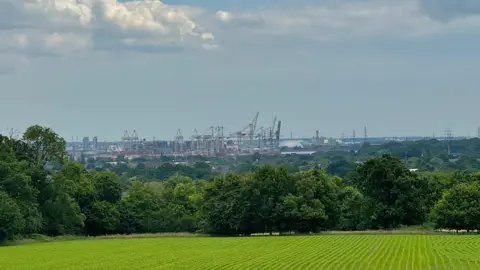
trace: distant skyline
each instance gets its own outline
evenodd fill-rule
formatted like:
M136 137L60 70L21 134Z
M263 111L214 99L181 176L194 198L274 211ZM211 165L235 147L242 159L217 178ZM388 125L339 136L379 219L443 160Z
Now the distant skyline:
M357 137L363 137L363 127L367 125L369 136L443 136L445 129L451 128L454 136L476 136L480 123L478 102L480 95L480 1L460 0L315 0L223 0L122 1L110 0L58 0L52 1L0 0L0 133L10 128L22 130L33 124L49 126L69 141L73 137L98 136L101 141L119 139L125 130L136 130L141 138L173 139L178 128L188 138L195 127L200 133L211 126L224 126L228 132L241 129L260 111L258 126L269 126L276 115L282 121L284 137L313 137L317 128L322 136L349 136L355 128Z

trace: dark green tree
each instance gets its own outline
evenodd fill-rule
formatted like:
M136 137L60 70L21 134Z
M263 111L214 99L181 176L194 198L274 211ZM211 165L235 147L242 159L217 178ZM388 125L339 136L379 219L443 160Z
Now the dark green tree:
M116 205L106 201L95 201L92 205L88 210L87 214L87 218L85 222L86 231L88 235L102 235L106 234L113 233L117 230L120 220L120 213Z
M407 225L420 224L424 221L428 211L426 207L426 191L428 190L425 182L418 178L416 174L411 173L400 159L389 155L383 155L383 156L369 160L357 168L356 173L352 179L353 183L365 197L369 206L367 211L371 219L372 228L392 229L402 225Z
M343 230L350 230L354 231L359 230L365 230L371 226L369 218L366 214L368 206L364 196L355 187L349 186L345 186L341 191L339 199L341 212L342 212L340 221L338 225L338 229Z
M254 228L255 232L266 232L271 233L276 230L281 219L275 209L278 203L280 203L283 197L293 192L294 188L295 182L291 174L289 174L286 166L274 167L266 165L256 170L253 176L253 180L251 185L246 187L246 194L245 194L248 206L246 210L248 214L247 218Z
M28 163L16 161L12 158L11 162L0 160L0 190L6 193L10 197L15 200L25 220L25 225L22 232L26 234L36 232L41 229L42 223L42 218L38 210L38 203L37 201L38 191L34 186L31 178L27 173L29 169Z
M119 176L112 172L98 172L93 174L93 180L94 192L97 200L102 201L106 201L113 204L117 203L121 199L122 193L122 187Z
M44 232L49 235L76 234L82 232L86 217L85 213L94 201L93 185L82 164L75 162L66 162L61 170L53 174L49 183L49 197L41 206L42 214L44 218Z
M14 199L10 197L6 192L0 191L0 243L5 240L12 239L15 234L23 232L25 225L25 220L20 208Z
M253 181L253 177L249 174L233 174L231 173L224 176L217 176L206 186L203 199L204 203L202 207L203 225L203 230L207 233L218 235L249 235L255 231L252 217L256 214L249 212L250 203L247 196L247 190Z
M119 206L119 212L120 216L118 229L120 233L135 233L158 232L162 232L163 230L161 224L162 220L157 218L162 211L164 204L158 194L154 190L144 183L136 181L132 185L132 186L127 193L122 199Z
M334 161L328 165L326 171L328 174L335 175L340 177L344 177L351 171L355 169L357 165L351 162L349 162L345 159L339 159L341 160Z
M36 125L28 128L24 134L23 139L30 147L29 155L31 155L31 159L34 164L42 166L50 162L62 164L67 157L66 150L66 141L53 131L49 128Z
M442 198L435 206L432 211L432 219L435 224L436 228L461 230L464 229L469 231L480 229L480 185L477 181L470 183L462 183L454 185L451 189L449 189L443 194Z
M341 187L342 181L340 178L330 176L321 170L309 170L311 171L297 173L296 188L296 195L303 197L306 205L313 203L310 207L317 206L321 207L325 213L325 219L314 220L310 224L310 231L315 232L321 230L334 229L340 221L342 214L340 204Z

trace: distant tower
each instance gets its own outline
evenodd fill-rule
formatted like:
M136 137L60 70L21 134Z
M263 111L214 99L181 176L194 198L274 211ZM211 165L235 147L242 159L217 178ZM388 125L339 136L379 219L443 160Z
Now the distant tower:
M357 131L353 130L352 137L352 143L355 144L356 140L356 132Z
M93 146L94 150L97 150L98 148L98 137L96 136L94 136L92 140L93 140Z
M210 133L209 136L208 151L209 155L214 155L215 151L215 145L216 141L215 134L215 127L213 126L212 125L209 129Z
M316 130L315 144L316 143L318 146L319 142L319 130Z
M280 140L281 129L282 121L278 121L277 124L277 128L275 132L275 148L279 148Z
M480 138L480 125L477 129L477 138Z
M175 138L174 151L177 155L179 153L183 153L184 142L184 138L182 134L180 129L178 129Z
M191 136L192 146L192 150L199 151L200 151L201 147L201 142L202 136L198 134L198 132L196 128L193 131L193 135Z
M73 135L72 138L72 160L75 161L76 151L76 145L75 140Z
M224 133L224 127L222 126L217 126L216 129L215 140L216 138L216 153L218 153L223 152L224 144L224 138L225 140Z
M83 150L88 150L90 147L90 143L89 138L87 135L85 138L84 136L82 143L83 143L82 148L83 146Z
M130 137L131 149L132 150L134 149L132 148L138 149L139 145L138 146L139 142L139 137L136 131L137 130L133 130L133 131Z
M364 130L364 144L367 140L368 136L367 132L367 128L365 125Z
M451 129L447 129L446 131L445 129L445 138L447 141L447 152L449 156L451 153L451 145L452 135L452 131Z
M123 133L125 134L122 136L123 147L123 151L127 151L129 150L130 142L131 138L127 130Z

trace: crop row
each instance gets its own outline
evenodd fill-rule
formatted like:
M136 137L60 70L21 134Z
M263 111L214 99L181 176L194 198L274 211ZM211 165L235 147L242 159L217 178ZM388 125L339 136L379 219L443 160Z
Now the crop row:
M0 248L0 269L173 269L380 269L384 270L409 269L480 269L480 237L474 236L439 235L326 235L320 236L221 238L168 238L146 239L119 239L60 242Z

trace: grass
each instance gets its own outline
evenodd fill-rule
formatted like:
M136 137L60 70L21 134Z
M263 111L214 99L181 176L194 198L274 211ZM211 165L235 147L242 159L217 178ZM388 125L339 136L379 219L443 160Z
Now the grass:
M50 242L70 241L77 240L87 240L110 239L119 239L142 238L148 238L171 237L203 237L207 236L203 234L187 233L152 233L148 234L133 234L127 235L123 234L113 235L108 235L92 237L79 235L65 235L54 237L47 236L40 234L35 234L24 237L19 237L13 240L10 240L0 243L0 247L3 246L12 246Z
M167 237L145 238L117 238L50 242L27 245L0 247L0 269L214 269L367 269L480 269L480 235L454 235L432 234L428 235L410 234L326 234L314 236L237 237L228 238L212 237Z

